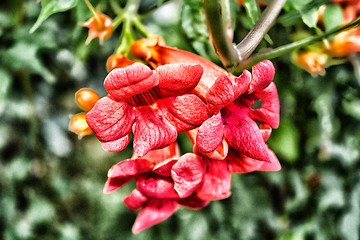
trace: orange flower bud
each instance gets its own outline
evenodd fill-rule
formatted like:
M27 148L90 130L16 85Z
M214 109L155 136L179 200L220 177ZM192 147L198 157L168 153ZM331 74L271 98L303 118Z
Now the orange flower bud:
M151 61L148 60L152 60L156 62L160 62L160 58L159 53L155 48L157 46L165 46L165 42L163 38L159 36L152 36L152 37L136 40L131 46L130 51L132 55L133 56L137 58L141 59L150 63L150 65L153 65ZM155 68L157 66L151 66Z
M100 12L99 8L97 8L96 15L92 17L87 21L86 22L81 24L82 26L87 27L89 28L88 39L87 37L86 44L90 43L92 39L97 38L99 38L101 44L103 40L108 39L112 34L113 30L112 23L112 19L106 15Z
M84 112L82 112L71 117L71 120L69 124L69 130L77 134L79 139L80 139L84 136L93 134L93 132L88 125L85 118L86 113Z
M111 55L107 60L106 64L106 68L108 72L109 72L115 68L122 68L130 65L134 63L135 62L129 59L124 55L119 53L118 53Z
M359 52L360 50L360 28L358 27L351 29L340 33L336 35L335 36L332 42L331 42L329 50L328 49L329 54L335 57L343 57L355 52Z
M328 59L328 55L324 53L318 52L306 51L304 52L298 53L294 55L293 56L293 61L299 66L308 72L315 75L320 73L320 75L325 73L324 69L327 63Z
M86 88L82 88L75 93L75 100L79 107L86 111L90 111L98 100L100 99L99 95L94 91L92 89Z

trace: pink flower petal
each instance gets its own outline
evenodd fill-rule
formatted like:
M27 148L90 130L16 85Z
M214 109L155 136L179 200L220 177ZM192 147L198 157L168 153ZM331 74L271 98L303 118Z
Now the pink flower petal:
M246 156L241 154L232 148L229 154L227 159L226 159L229 163L229 167L232 173L247 173L255 171L278 171L282 168L275 154L270 150L269 149L269 154L271 162L264 161L260 161Z
M103 142L108 142L117 140L129 134L131 130L131 127L135 119L135 115L132 107L130 107L127 103L123 102L119 102L115 101L108 97L103 97L98 101L92 109L86 115L86 120L89 126L94 132L98 139Z
M120 178L109 178L105 184L103 191L104 194L108 194L116 190L124 185L130 181L131 181L133 177L122 177Z
M169 121L177 130L179 133L193 129L201 125L205 120L209 118L206 106L204 102L194 94L186 94L172 98L168 98L158 102L158 106L162 113L163 117Z
M180 156L180 152L178 144L175 142L161 149L159 149L153 150L147 153L143 158L145 158L155 163L160 163L166 161L170 159L178 159Z
M172 143L176 140L177 136L177 132L175 128L170 124L163 121L162 117L154 113L149 107L145 106L137 110L136 120L133 126L134 139L133 143L134 147L134 154L141 157L147 154L151 150L163 148Z
M254 109L249 113L250 117L259 122L268 124L269 125L273 128L277 128L279 125L279 116L280 106L277 92L276 87L274 83L271 83L267 88L255 95L257 95L263 102L260 109Z
M140 63L135 63L131 65L124 68L116 68L110 72L107 76L104 81L104 86L108 93L118 101L123 101L127 98L148 90L158 85L159 80L158 78L158 74L145 65Z
M209 201L200 199L196 194L193 194L185 198L181 199L178 200L178 203L188 208L196 210L196 209L200 209L208 205Z
M135 176L145 172L150 171L153 169L154 163L146 159L137 158L135 159L130 159L122 161L115 165L111 167L111 168L108 172L108 177L111 178L127 177L131 176Z
M208 153L214 151L220 144L223 138L223 123L222 118L220 112L219 113L213 116L204 122L200 127L196 136L196 142L197 148L202 151Z
M231 174L228 168L228 162L221 160L220 161L207 159L206 161L207 165L207 169L204 178L202 186L197 190L197 194L200 199L207 200L217 200L226 198L230 196Z
M185 198L192 194L201 184L203 179L204 169L203 165L201 161L201 157L191 153L187 153L179 158L177 162L172 168L171 172L171 176L174 182L174 187L178 194L180 198Z
M180 64L168 64L160 66L155 69L159 76L159 82L158 87L168 96L176 96L191 92L195 88L199 82L203 72L203 68L199 65L189 65L178 63Z
M149 199L146 205L138 215L133 226L132 230L134 234L136 234L144 230L145 229L150 227L167 219L168 218L177 210L178 206L177 201L172 199Z
M224 75L217 78L215 82L209 90L206 96L207 104L209 112L216 113L220 109L234 101L237 98L247 90L248 90L251 79L251 75L249 71L245 70L240 76L236 78L232 81L228 76Z
M252 67L252 79L248 92L250 93L264 89L271 83L273 79L275 74L275 70L273 65L271 61L267 60L265 60L257 64Z
M256 123L242 112L242 108L233 105L230 109L226 109L222 112L225 119L224 135L230 146L231 146L237 150L241 153L246 155L252 158L265 161L269 161L268 147L266 145L259 129Z
M194 153L210 159L217 160L224 160L228 154L229 146L226 140L223 138L221 142L217 148L213 151L208 153L201 151L197 146L197 144L194 145L193 151Z
M263 162L263 163L257 171L277 171L281 170L281 166L279 161L275 154L270 150L269 149L269 153L271 161L272 162Z
M168 159L166 160L165 160L156 164L153 170L153 172L158 173L156 174L167 176L171 176L171 170L173 166L177 161L177 159Z
M126 135L126 136L114 141L108 142L102 142L102 147L105 151L112 152L117 152L122 150L128 145L129 141L129 135Z
M235 98L237 98L247 90L250 86L250 82L252 81L252 77L250 72L248 70L244 70L242 74L238 77L234 79L235 84L234 87L234 94Z
M224 75L223 75L219 77L218 77L215 82L209 90L206 95L207 105L209 112L214 113L215 113L220 109L230 103L235 99L235 95L232 82L231 81L228 76Z
M261 167L263 163L267 163L267 162L254 159L240 153L234 149L231 149L227 158L226 161L228 161L230 170L233 173L247 173L252 172L257 170Z
M111 168L108 172L108 179L103 190L104 193L110 193L121 187L127 183L131 180L136 176L142 173L149 171L151 171L154 165L154 163L145 159L129 159L120 162L117 164L111 167Z
M272 129L269 125L265 124L261 124L259 128L264 141L265 142L267 141L271 134L272 130Z
M148 177L141 177L137 179L137 187L139 191L143 194L148 197L161 198L177 198L179 197L177 193L174 189L174 184L168 180L162 179L164 178L159 178L154 174L152 178L152 176Z
M125 197L123 200L123 202L127 208L134 211L139 209L145 206L146 202L147 202L148 198L141 193L138 189L134 189L129 196Z

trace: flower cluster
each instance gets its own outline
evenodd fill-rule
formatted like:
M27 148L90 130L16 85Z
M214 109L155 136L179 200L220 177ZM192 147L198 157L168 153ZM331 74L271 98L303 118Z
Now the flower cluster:
M94 106L86 115L86 121L106 151L121 151L130 143L129 133L133 132L133 158L119 162L108 171L108 179L104 188L104 193L110 193L132 180L136 180L136 188L124 200L124 204L130 209L140 211L133 227L133 232L137 233L166 219L174 213L179 206L197 209L204 207L211 201L230 197L231 174L258 171L276 171L281 168L278 159L266 144L273 128L277 128L279 124L279 104L277 92L273 79L275 71L271 62L266 60L254 65L251 72L245 70L238 78L215 64L195 54L166 46L159 37L134 41L130 51L133 57L147 63L134 62L121 56L113 55L108 62L109 73L104 80L104 86L109 94L98 100ZM186 133L193 145L193 152L181 155L176 141L178 133Z
M342 58L356 52L360 51L360 27L356 27L351 29L343 31L337 34L331 39L327 41L327 45L321 44L316 44L300 51L294 52L292 56L293 62L305 70L312 74L325 74L325 67L336 63L336 58ZM360 9L360 2L357 0L333 0L330 4L321 6L318 11L318 21L317 23L320 28L324 25L324 16L325 9L329 6L337 6L342 9L343 20L341 25L347 24L355 20L359 17Z

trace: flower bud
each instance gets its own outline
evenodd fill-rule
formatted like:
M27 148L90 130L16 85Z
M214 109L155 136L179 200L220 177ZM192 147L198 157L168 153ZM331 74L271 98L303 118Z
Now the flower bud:
M107 59L106 66L107 71L109 72L115 68L122 68L130 65L134 63L135 62L127 58L124 54L116 53L112 55Z
M71 115L71 120L69 124L69 130L77 134L79 139L80 139L84 136L93 134L93 132L88 125L85 118L86 113L84 112L83 112L72 116Z
M100 99L99 95L94 91L92 89L86 88L82 88L75 93L75 100L79 107L86 111L90 111L98 100Z
M304 52L296 53L292 56L294 63L308 72L315 75L320 73L320 75L325 73L325 68L327 64L328 58L329 58L327 54L319 52L307 51Z
M152 60L159 61L160 56L159 55L159 54L154 47L159 46L165 46L165 42L163 38L159 36L152 36L152 37L136 40L131 46L130 53L131 51L132 56L141 59L145 61Z
M86 45L90 43L92 39L97 38L99 38L100 43L104 42L102 41L106 39L107 39L112 35L113 29L112 23L112 19L106 15L100 12L99 8L97 8L96 15L92 17L87 21L81 24L82 26L87 27L89 28L88 37L86 41Z

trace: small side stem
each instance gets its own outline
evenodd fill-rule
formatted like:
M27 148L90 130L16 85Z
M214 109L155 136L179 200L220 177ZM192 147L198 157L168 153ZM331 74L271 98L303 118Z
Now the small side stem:
M115 52L118 53L127 53L129 47L134 40L132 34L132 29L133 23L137 28L140 23L137 23L138 19L137 20L138 16L137 11L139 7L140 3L140 0L130 0L132 1L128 1L124 9L124 10L119 9L119 7L114 1L112 7L117 10L118 14L119 12L119 17L114 20L113 26L116 27L123 23L123 27L122 32L120 38L120 42ZM140 29L141 32L145 31L144 29Z
M230 40L227 34L226 27L227 29L228 24L225 24L221 15L221 6L217 0L205 0L204 5L206 20L208 25L210 37L216 52L222 62L226 67L231 66L238 62L238 56L237 52L234 47L232 41L232 37Z
M97 21L98 23L102 24L102 22L97 13L92 5L88 0L84 0L89 9L90 10Z
M328 37L334 34L336 34L349 28L355 27L360 25L360 17L352 22L341 27L331 30L320 35L313 36L282 46L266 52L256 54L249 58L241 62L239 65L232 68L233 72L241 72L242 70L250 68L257 63L263 60L268 59L272 59L285 54L299 48L304 47L308 45Z
M258 21L255 25L240 43L236 46L239 56L239 61L235 65L244 59L247 59L256 48L262 40L269 30L271 26L276 19L286 1L287 0L273 0L267 7Z
M132 22L133 22L134 26L146 37L148 37L152 35L153 34L149 31L147 29L139 20L138 18L134 18Z
M124 18L124 16L122 15L118 15L113 21L112 28L113 26L113 31L123 22Z
M128 49L128 47L134 40L131 33L131 22L130 20L126 20L124 23L124 25L122 33L120 37L120 44L116 50L115 52L118 53L126 53Z

